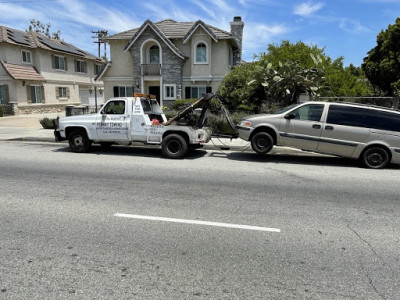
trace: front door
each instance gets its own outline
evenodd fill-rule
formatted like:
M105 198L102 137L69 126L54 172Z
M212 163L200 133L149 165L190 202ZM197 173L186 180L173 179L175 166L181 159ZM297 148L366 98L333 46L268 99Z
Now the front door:
M149 94L151 95L155 95L158 103L160 104L160 86L149 86Z
M99 141L126 141L128 138L128 134L129 118L127 106L127 102L124 100L112 100L107 103L102 109L96 121L96 131Z
M282 119L280 128L281 142L282 145L294 147L306 150L315 150L317 149L322 129L322 123L320 122L324 107L324 104L308 104L291 111L287 115L290 117Z

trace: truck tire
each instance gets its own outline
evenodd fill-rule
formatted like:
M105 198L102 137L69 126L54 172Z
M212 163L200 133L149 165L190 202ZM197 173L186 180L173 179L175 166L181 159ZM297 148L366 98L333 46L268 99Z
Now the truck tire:
M273 139L270 134L269 134L265 132L259 132L254 135L251 140L251 144L252 148L256 153L261 154L265 154L269 152L273 147L274 143Z
M163 139L162 146L162 153L164 157L175 159L179 159L181 158L186 154L188 147L186 140L180 135L178 134L169 134Z
M77 129L77 130L72 131L68 138L69 141L69 145L72 151L78 153L83 153L88 152L91 146L91 142L88 138L86 133L85 130L81 129Z

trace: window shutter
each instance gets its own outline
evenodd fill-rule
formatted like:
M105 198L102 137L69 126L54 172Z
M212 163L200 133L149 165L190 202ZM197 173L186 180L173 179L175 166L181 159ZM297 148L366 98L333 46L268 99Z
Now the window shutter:
M66 89L66 95L69 100L70 97L70 89L68 86Z
M64 57L64 59L65 71L68 71L67 58L68 57Z
M78 68L77 69L78 61L76 60L74 60L74 71L77 72Z
M190 99L191 97L191 88L189 87L185 87L185 97L186 99Z
M30 85L26 85L27 91L27 100L28 104L31 104L32 103L31 94L31 90Z
M9 89L7 84L3 85L5 97L5 102L6 104L9 103Z
M87 63L85 62L83 63L84 67L84 73L87 73Z
M56 93L56 99L59 99L60 98L59 91L59 87L55 87Z
M113 88L114 92L114 97L119 97L119 87L118 86L114 86Z
M211 86L207 86L206 89L206 93L212 93L212 87Z
M45 98L44 87L42 84L41 89L41 98L42 96L41 103L44 104L45 104Z
M53 55L51 55L52 67L54 70L55 68L55 56Z

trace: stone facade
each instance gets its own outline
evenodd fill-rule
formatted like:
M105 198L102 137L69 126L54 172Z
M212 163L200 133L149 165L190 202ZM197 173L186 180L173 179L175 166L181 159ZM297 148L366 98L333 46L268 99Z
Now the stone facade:
M232 67L241 63L242 43L244 23L240 17L235 17L231 23L231 33L206 24L200 20L193 22L179 22L169 19L154 23L148 19L140 27L103 38L110 46L111 61L98 79L102 79L105 87L104 92L106 99L120 96L120 90L124 91L124 96L133 91L137 93L156 94L161 105L171 106L175 100L189 98L198 98L204 93L217 92L219 85L225 76L231 71Z

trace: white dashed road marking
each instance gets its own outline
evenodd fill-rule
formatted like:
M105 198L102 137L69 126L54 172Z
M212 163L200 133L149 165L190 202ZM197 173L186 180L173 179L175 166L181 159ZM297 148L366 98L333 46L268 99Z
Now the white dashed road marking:
M157 221L166 222L181 223L185 224L202 225L209 226L222 227L240 229L251 230L262 231L277 232L281 232L280 229L255 226L244 225L225 223L214 222L195 220L191 220L171 218L160 217L148 216L128 214L116 213L113 216L117 217L137 219L144 220Z

